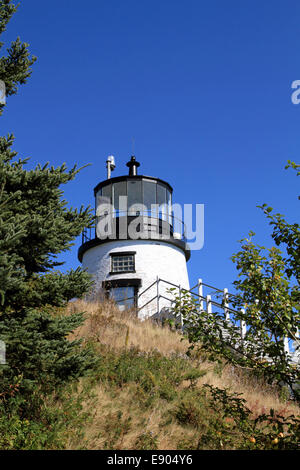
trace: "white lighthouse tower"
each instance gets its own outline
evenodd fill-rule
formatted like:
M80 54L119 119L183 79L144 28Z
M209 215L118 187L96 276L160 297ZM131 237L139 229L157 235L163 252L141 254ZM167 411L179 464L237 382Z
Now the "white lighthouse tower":
M140 165L133 155L127 164L130 174L111 178L111 172L115 167L114 157L110 156L107 160L107 179L99 183L94 189L97 225L92 229L84 231L77 258L93 277L96 290L103 289L108 296L114 298L120 309L136 307L140 318L156 315L160 315L170 307L170 287L175 286L189 291L187 264L190 254L184 235L184 223L175 216L172 205L172 196L173 190L169 183L158 178L136 174Z

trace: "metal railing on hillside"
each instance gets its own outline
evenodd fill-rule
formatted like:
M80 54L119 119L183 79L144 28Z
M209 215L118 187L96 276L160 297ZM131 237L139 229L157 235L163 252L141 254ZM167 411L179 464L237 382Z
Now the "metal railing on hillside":
M180 298L187 294L195 298L198 302L199 310L205 311L209 313L222 313L226 321L231 322L234 326L236 323L235 318L238 317L240 312L244 313L244 308L239 311L231 306L232 301L236 298L235 294L229 293L227 287L222 290L205 283L200 278L195 286L188 290L181 287L181 286L157 277L157 279L139 294L137 298L138 312L141 313L151 304L153 305L151 318L159 319L162 309L161 299L169 301L170 305L169 309L171 312L176 301L175 298ZM291 360L299 362L299 352L300 340L298 331L296 342L286 337L284 339L284 351L291 356ZM245 340L248 326L244 320L239 320L239 324L235 325L239 329L241 340ZM141 300L150 289L155 286L155 294L143 304L141 306ZM173 291L169 291L171 295L165 296L166 289L160 289L164 285L170 286ZM207 289L210 293L206 293ZM182 318L180 322L182 325ZM292 345L294 342L294 348ZM163 308L166 309L165 305Z

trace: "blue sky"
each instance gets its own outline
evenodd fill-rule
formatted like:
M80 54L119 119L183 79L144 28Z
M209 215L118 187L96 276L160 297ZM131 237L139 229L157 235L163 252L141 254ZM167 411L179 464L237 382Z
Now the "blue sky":
M236 269L229 257L239 249L238 241L252 230L257 233L256 242L271 246L270 229L257 204L268 203L292 222L299 221L298 182L294 172L283 168L288 159L299 162L300 126L300 105L291 104L292 82L300 78L300 57L298 49L300 30L300 3L295 1L275 2L248 1L152 0L92 0L88 2L60 0L45 1L25 0L11 21L3 38L8 42L17 36L29 43L32 53L38 57L32 77L16 96L8 98L8 105L0 123L1 136L12 131L16 136L15 148L22 157L31 156L29 167L49 161L54 167L66 161L68 166L92 164L80 173L75 181L65 187L65 197L71 206L94 205L93 187L106 177L105 162L107 155L114 154L117 165L113 177L127 173L126 163L132 152L132 141L134 137L136 158L141 162L140 173L159 177L169 182L174 188L174 202L205 204L205 242L202 250L194 251L188 265L191 284L195 284L199 276L209 284L228 288L236 277ZM71 251L63 255L66 269L77 266L78 239Z

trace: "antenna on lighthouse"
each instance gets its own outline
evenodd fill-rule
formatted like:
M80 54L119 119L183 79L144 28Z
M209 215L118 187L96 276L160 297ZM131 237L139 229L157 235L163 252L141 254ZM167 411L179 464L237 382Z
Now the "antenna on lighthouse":
M115 164L115 160L113 155L107 157L106 165L107 171L107 179L110 179L111 177L111 171L113 171L114 170L116 165Z

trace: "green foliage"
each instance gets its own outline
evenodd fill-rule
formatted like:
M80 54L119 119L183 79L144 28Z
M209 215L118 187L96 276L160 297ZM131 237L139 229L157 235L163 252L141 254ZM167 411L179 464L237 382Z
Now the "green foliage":
M198 379L206 375L206 371L195 368L191 368L185 375L184 373L183 379L186 380L190 381L190 387L194 388L197 384Z
M104 445L104 449L112 449L116 447L117 442L122 442L124 436L128 433L131 428L131 417L123 417L122 411L118 410L117 412L113 412L109 413L106 417L104 428L103 436L105 439Z
M137 384L137 396L146 408L150 406L158 398L168 401L172 401L176 395L175 388L185 380L190 380L195 387L197 379L205 374L205 371L197 370L188 364L186 360L176 355L170 359L155 351L148 353L143 353L135 348L131 348L116 355L113 351L109 351L104 348L101 351L101 358L96 376L96 381L106 381L117 386L122 387L130 382Z
M27 171L23 168L24 162L10 162L14 155L10 148L13 140L1 138L0 143L0 227L1 238L0 271L1 289L0 337L6 344L7 366L1 369L3 391L16 375L22 374L23 380L20 390L25 399L35 385L43 383L43 389L50 390L62 381L76 378L93 365L92 355L87 351L80 350L78 343L68 341L67 336L84 320L82 315L59 318L54 316L50 307L63 306L74 297L80 297L89 289L91 282L88 274L78 269L65 273L49 271L59 265L55 259L57 254L68 249L73 241L81 232L84 226L92 220L90 209L67 209L65 201L61 199L62 193L58 186L73 179L77 172L75 168L67 172L64 165L56 169L39 166L33 170Z
M235 443L236 448L241 449L248 449L267 450L271 449L292 450L296 450L298 447L300 427L299 428L300 420L291 415L285 418L277 414L271 409L269 414L262 414L257 417L247 408L245 400L241 398L238 394L231 394L227 390L205 384L207 390L210 406L216 413L213 419L215 421L201 437L200 441L209 448L220 449L225 448Z
M174 411L178 423L195 430L195 441L187 440L178 442L178 449L200 449L223 450L227 449L250 450L266 450L270 449L293 450L298 448L300 430L299 425L300 421L292 415L285 418L277 414L271 409L269 414L261 414L257 417L247 408L245 400L238 394L231 393L227 390L206 384L200 390L186 393L184 397L177 405Z
M178 356L167 358L157 352L143 353L136 348L117 352L101 345L99 353L101 357L97 372L88 379L91 384L102 383L110 393L114 402L118 403L118 391L127 392L140 411L140 418L142 422L144 412L160 408L165 410L163 420L160 424L161 429L175 420L178 425L184 427L193 437L181 439L173 445L178 449L238 449L242 450L289 449L296 449L299 441L299 419L292 415L284 417L272 410L268 413L256 414L246 406L246 401L238 394L206 384L200 387L195 385L196 378L204 375L204 371L195 366L191 359ZM122 449L122 443L127 433L131 431L134 424L130 418L120 410L108 412L104 427L99 436L105 438L104 449ZM159 433L145 429L138 436L134 445L134 449L159 449ZM186 379L192 384L185 384Z
M134 449L139 450L154 450L158 449L157 442L157 436L152 433L154 432L149 431L145 431L137 438Z
M187 426L192 427L198 430L203 427L204 420L203 411L205 408L205 402L203 399L203 394L200 392L193 394L189 394L179 401L174 411L175 416L178 422L182 424Z
M9 48L7 48L7 55L0 57L0 78L5 84L7 96L16 94L18 90L18 86L26 83L32 72L31 67L36 60L36 57L30 56L27 43L22 43L19 37L14 41L12 42ZM9 0L0 0L0 35L5 31L8 23L12 16L17 11L17 6ZM0 115L2 114L5 104L0 104ZM0 51L4 44L4 43L0 41Z
M238 271L238 279L233 283L238 293L230 302L234 309L231 313L231 321L227 321L225 311L209 313L202 309L199 301L187 293L176 299L175 314L182 313L186 332L193 348L197 346L211 361L226 361L264 376L269 383L287 384L293 392L294 397L300 402L299 389L299 363L292 363L284 347L284 338L294 342L295 347L299 352L299 340L297 336L300 326L300 309L299 305L300 295L299 285L300 247L300 233L298 224L288 224L280 214L272 215L272 209L264 205L262 207L273 228L272 237L277 245L283 245L287 254L282 253L277 247L266 248L254 244L252 240L254 234L252 231L249 238L241 240L241 250L232 257ZM239 325L242 321L247 324L246 336L242 340ZM289 166L296 169L300 166L290 162Z
M160 449L160 437L166 434L169 425L181 428L181 432L174 441L174 448L179 449L296 449L299 439L299 420L293 416L284 417L272 411L259 415L253 413L246 406L246 402L240 395L208 385L191 385L185 381L192 381L203 374L191 359L178 356L167 358L154 351L147 354L133 348L117 351L96 342L100 359L97 369L81 381L80 394L76 390L75 385L61 388L61 392L48 395L46 402L34 416L20 416L12 411L8 414L2 413L7 423L6 429L0 418L1 443L0 448L53 449L65 449L72 443L75 448L90 448L91 444L84 435L84 430L89 429L91 423L100 441L97 448L110 449L124 449L130 433L134 438L132 449ZM99 382L105 393L105 405L96 399L99 392ZM20 384L20 377L9 392L13 395ZM94 413L100 409L99 422L93 423ZM151 423L149 416L154 416L155 430L148 427ZM162 410L161 419L157 421L157 410ZM40 391L36 390L36 399ZM85 400L84 411L82 404Z
M82 347L80 341L70 341L66 339L66 335L71 332L82 323L82 315L78 314L70 316L54 316L49 312L45 312L31 310L24 316L13 315L0 321L0 334L7 346L7 364L1 367L0 372L2 399L4 407L11 408L14 400L8 394L11 386L19 378L17 394L19 407L23 416L31 416L34 408L38 405L37 400L33 401L33 394L38 387L41 404L43 400L43 395L50 392L68 381L76 379L88 372L95 361L93 352L87 347Z
M95 360L91 349L82 346L79 341L69 341L67 336L84 321L83 314L67 316L56 315L55 307L65 306L73 297L80 297L91 287L91 280L87 273L79 269L63 273L52 270L64 263L57 262L57 255L69 249L84 227L91 224L93 220L91 209L82 207L78 210L67 207L61 186L74 179L79 170L75 166L69 171L64 164L57 168L38 165L31 170L26 169L27 159L16 159L17 155L12 149L14 135L0 138L0 339L6 343L6 364L0 366L0 407L9 417L11 429L15 429L13 441L17 447L35 446L34 430L39 424L33 423L32 428L24 421L38 415L47 396L63 387L65 383L76 380L94 366ZM7 56L0 57L0 79L5 82L7 96L17 93L18 85L25 83L31 72L31 67L36 58L31 57L25 44L18 38L7 51ZM17 7L9 0L0 0L0 34L5 31L8 22Z
M59 392L47 396L42 405L38 407L39 411L32 416L21 416L18 408L11 410L8 414L0 402L0 450L25 450L66 449L67 443L75 442L79 443L79 448L85 448L86 443L84 435L84 428L91 420L91 414L83 410L83 402L89 402L91 409L95 404L95 398L88 382L85 382L85 385L79 393L75 384L63 387ZM38 399L39 389L33 391L33 400ZM15 394L15 387L11 387L11 393ZM34 411L37 412L37 406Z
M0 211L1 254L0 263L1 296L4 311L9 313L10 309L21 309L25 306L39 307L48 303L52 305L62 305L75 296L80 296L89 288L88 275L78 270L64 274L48 271L62 264L56 261L57 254L70 248L74 239L80 234L84 226L90 224L93 219L90 208L77 210L67 208L59 185L66 183L74 178L79 171L75 167L67 172L65 165L55 168L46 165L42 168L38 165L35 169L28 171L24 169L25 161L10 162L16 155L11 150L13 138L0 138Z

